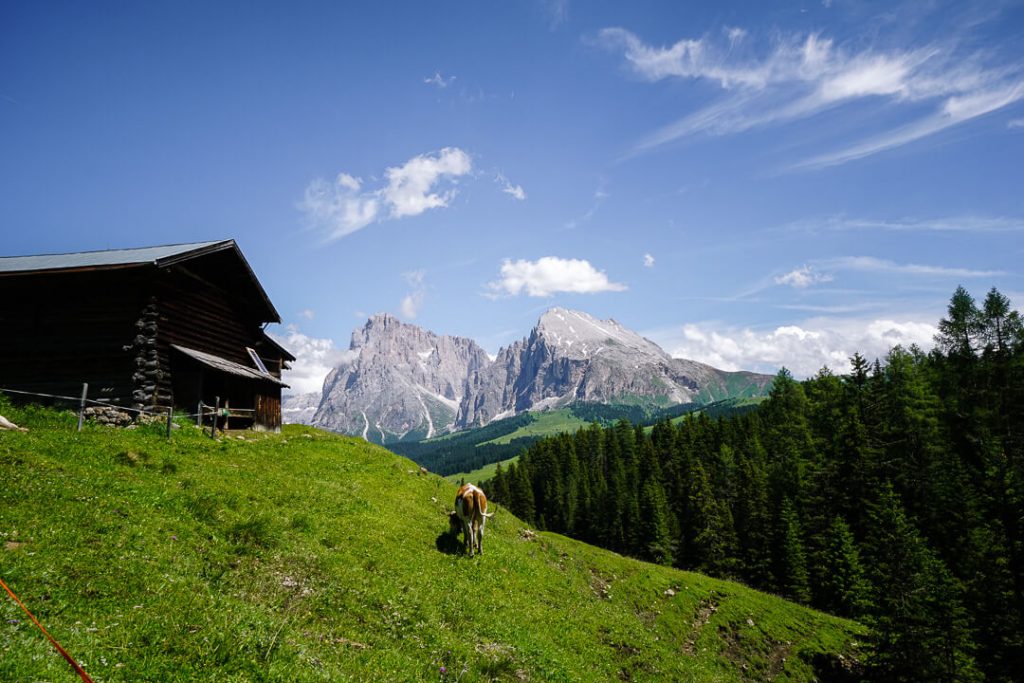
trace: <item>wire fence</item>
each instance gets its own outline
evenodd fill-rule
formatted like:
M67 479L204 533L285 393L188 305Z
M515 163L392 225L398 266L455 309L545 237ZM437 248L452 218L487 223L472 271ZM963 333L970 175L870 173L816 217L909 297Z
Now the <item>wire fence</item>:
M88 396L89 384L83 382L81 396L72 396L0 387L0 394L62 403L73 409L77 408L77 431L81 433L84 423L89 419L94 419L118 426L141 423L151 424L166 421L166 437L170 439L175 418L185 418L195 420L196 426L204 430L209 422L209 436L214 439L218 432L229 428L231 418L250 418L255 416L255 409L232 408L226 403L222 407L218 396L213 405L198 401L196 412L190 413L175 412L173 407L155 407L135 408L119 403L127 399L110 397L92 398ZM105 408L118 414L113 423L109 413L105 415L89 408ZM120 419L124 415L128 419Z

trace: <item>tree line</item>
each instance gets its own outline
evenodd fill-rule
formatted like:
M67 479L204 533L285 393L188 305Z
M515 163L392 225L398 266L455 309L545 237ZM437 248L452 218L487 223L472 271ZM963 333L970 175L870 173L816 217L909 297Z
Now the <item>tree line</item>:
M993 288L980 306L962 286L954 293L931 352L896 347L874 363L854 354L847 375L824 370L802 383L782 369L767 400L750 413L715 419L699 413L644 429L623 419L611 427L593 426L533 443L514 464L483 485L489 496L534 525L650 561L735 580L869 625L873 631L869 673L877 680L1024 681L1024 325L1006 297Z

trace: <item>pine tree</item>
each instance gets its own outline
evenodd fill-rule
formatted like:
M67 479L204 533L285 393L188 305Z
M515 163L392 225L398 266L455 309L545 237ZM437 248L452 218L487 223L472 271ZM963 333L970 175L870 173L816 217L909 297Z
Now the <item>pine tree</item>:
M692 471L691 487L687 520L689 529L686 538L687 565L719 577L731 577L738 573L735 530L730 510L716 496L703 465L697 460Z
M975 302L966 289L961 286L954 292L947 310L948 318L941 319L938 324L939 332L936 336L935 340L939 348L948 355L964 358L970 357L974 355L981 329L980 314Z
M640 534L643 551L643 557L654 563L665 565L671 565L674 557L674 545L670 531L668 508L664 490L659 482L653 478L649 478L644 484L640 500L641 519Z
M825 610L841 616L856 618L865 613L869 604L870 585L866 579L854 538L848 526L841 517L836 516L833 520L824 540L824 549L822 555L822 564L818 572L818 586L816 603Z
M907 518L901 503L891 487L886 487L868 513L870 530L866 545L866 553L873 589L869 623L873 626L876 640L871 665L874 676L883 680L906 681L968 681L980 679L971 654L974 647L969 635L966 614L961 604L962 587L938 558L924 543Z
M810 600L810 590L806 556L800 522L792 502L787 497L782 504L777 525L775 571L776 586L780 593L798 602L807 604Z

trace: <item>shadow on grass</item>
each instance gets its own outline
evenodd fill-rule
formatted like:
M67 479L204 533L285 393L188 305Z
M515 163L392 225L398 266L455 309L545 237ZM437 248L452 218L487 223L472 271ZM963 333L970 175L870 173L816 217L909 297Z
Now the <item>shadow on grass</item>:
M447 554L460 554L464 552L464 545L459 539L458 532L454 532L450 529L441 533L437 538L435 544L438 551Z

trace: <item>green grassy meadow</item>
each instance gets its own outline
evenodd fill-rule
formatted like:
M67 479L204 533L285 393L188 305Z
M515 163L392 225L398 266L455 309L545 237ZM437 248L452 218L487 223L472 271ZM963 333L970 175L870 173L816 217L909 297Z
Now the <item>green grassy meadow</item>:
M126 430L88 425L79 435L73 414L2 406L2 414L31 431L0 433L0 576L96 681L392 681L813 680L818 666L857 657L863 627L735 584L628 559L554 534L528 532L523 523L498 506L487 530L483 557L468 558L446 530L455 487L441 477L420 474L417 465L361 440L291 425L279 435L240 433L213 440L183 422L168 442L157 426ZM0 593L0 681L77 681L73 672L15 604Z
M507 444L518 438L548 436L563 432L573 432L588 425L589 423L573 414L571 410L567 408L548 411L539 411L531 414L536 418L531 422L511 432L482 443L483 444Z
M462 480L472 483L476 483L485 481L494 477L496 473L498 464L502 466L503 470L513 463L519 461L519 456L515 456L506 460L489 464L470 472L448 475L444 478L453 483L456 483Z

